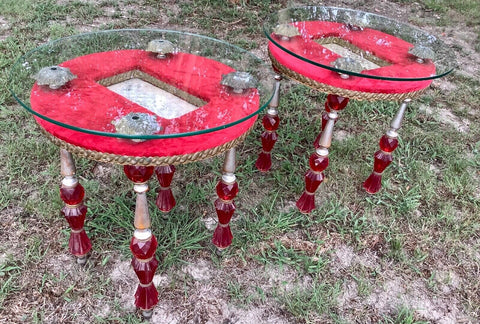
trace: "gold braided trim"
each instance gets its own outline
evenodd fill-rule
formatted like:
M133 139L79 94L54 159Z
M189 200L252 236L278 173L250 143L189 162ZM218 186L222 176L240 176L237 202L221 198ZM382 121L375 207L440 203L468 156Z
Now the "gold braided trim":
M255 125L254 123L244 134L233 140L213 148L189 154L178 155L162 157L157 156L149 157L130 156L107 153L90 150L72 144L55 137L42 128L41 129L45 136L56 145L68 151L76 156L107 163L113 163L123 165L155 166L166 165L173 165L184 164L210 158L220 154L236 146L240 143L244 141Z
M401 93L380 93L364 92L345 89L332 86L318 82L292 70L287 68L278 62L269 51L269 56L272 63L272 66L282 74L299 82L311 88L330 94L334 94L352 99L372 101L383 100L387 100L402 101L406 99L411 99L419 96L425 92L427 88L422 89L417 91Z

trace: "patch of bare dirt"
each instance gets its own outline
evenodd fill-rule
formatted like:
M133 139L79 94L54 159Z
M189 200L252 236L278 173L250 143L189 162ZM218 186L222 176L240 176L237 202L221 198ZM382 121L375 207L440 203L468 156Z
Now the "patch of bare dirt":
M366 304L374 308L380 313L393 313L401 307L407 307L411 309L415 309L416 313L427 321L438 323L457 323L468 318L459 310L459 302L451 300L449 296L443 297L437 296L434 298L430 297L425 285L422 281L416 280L412 282L406 282L405 278L393 276L384 282L383 287L375 289L373 293L366 298Z
M480 67L478 63L480 60L480 53L477 52L473 45L472 40L476 40L478 33L471 28L464 25L459 26L451 27L446 27L444 32L440 35L444 36L441 38L447 45L451 47L455 54L458 66L454 72L477 81L480 77Z
M390 270L379 273L378 278L372 278L364 282L358 282L354 279L345 281L342 287L342 291L337 300L339 308L344 311L346 322L353 323L359 319L360 314L364 313L361 323L376 323L384 314L390 314L394 317L402 308L414 310L416 318L428 321L430 323L470 323L469 318L462 310L462 303L452 296L456 295L453 290L459 289L458 277L452 273L442 273L434 280L439 280L442 284L438 293L432 294L431 290L423 280L410 281L407 277L399 276Z
M477 282L480 275L479 241L475 238L463 244L463 250L452 253L442 250L430 251L432 262L428 277L402 275L403 270L395 267L391 259L383 258L388 248L380 234L361 238L366 249L358 251L345 243L345 237L319 226L310 230L312 236L323 244L315 243L293 232L276 238L284 247L301 252L313 259L320 255L329 259L328 270L323 274L343 281L336 309L348 323L372 323L380 321L383 315L394 314L403 306L414 310L417 317L433 323L474 323L473 317L465 315L465 308L473 314L478 305L462 305L468 301L479 301L478 284L466 287L466 283ZM11 258L19 262L25 254L25 243L31 237L48 237L48 242L42 242L38 250L46 254L38 263L30 265L18 284L19 293L15 293L0 313L0 322L16 323L31 319L25 315L34 312L42 313L41 322L91 322L95 316L106 319L135 312L134 295L138 280L128 260L123 260L114 253L106 265L100 265L99 256L94 254L86 267L79 267L61 244L65 243L57 224L41 224L17 206L0 211L1 243L9 246L0 256L0 265ZM160 293L160 303L155 307L151 323L296 323L295 319L282 309L274 297L274 292L287 293L295 289L311 287L313 276L300 272L291 266L264 265L250 260L240 260L234 257L224 259L217 265L210 259L197 255L189 263L167 273L157 273L153 279ZM480 78L480 56L470 41L478 36L475 30L464 25L445 27L433 27L438 17L433 12L424 12L418 3L405 4L381 0L349 1L342 0L321 2L326 5L357 8L421 25L454 48L460 66L456 73L476 80ZM78 31L89 31L103 28L111 23L129 19L130 11L139 9L136 5L131 4L119 7L104 7L104 17L95 18L90 25L75 22ZM421 111L464 134L472 127L470 120L459 117L446 108L434 109L422 105ZM248 38L260 45L251 52L267 61L266 40L261 33ZM448 95L454 93L458 86L447 78L434 81L433 87ZM155 21L143 27L175 29L166 15L159 15ZM109 165L97 164L91 172L106 181L113 172ZM205 225L211 232L216 227L216 219L213 209L203 215ZM5 17L0 16L0 41L6 37L6 31L10 28ZM248 190L266 196L269 188L259 188L254 182ZM287 201L277 212L285 212L294 207L294 201ZM170 2L167 9L174 14L179 12L178 5ZM334 139L343 141L348 135L344 132L337 132ZM441 170L432 164L432 172L441 177ZM317 197L317 204L325 202L329 197ZM240 205L251 198L244 196L239 199ZM224 30L218 37L223 39L228 30ZM291 7L305 2L289 2ZM274 242L265 242L265 246L272 247ZM353 279L357 275L365 281Z
M0 16L0 42L8 37L8 35L6 32L10 27L7 21L4 17Z
M448 109L440 108L433 109L425 105L421 105L419 108L419 111L431 116L441 123L451 126L456 130L461 133L468 133L470 128L470 120L466 119L461 119Z
M134 298L134 294L138 284L138 280L129 261L119 261L112 264L112 269L110 273L110 278L117 288L117 292L121 306L128 311L135 312Z
M298 274L288 269L280 270L274 267L270 267L264 271L248 268L218 268L207 258L194 261L183 267L174 276L169 278L170 282L159 291L161 295L159 304L155 308L151 321L153 323L236 323L240 324L255 323L291 323L291 321L280 312L276 303L268 300L259 303L255 298L248 302L248 298L256 294L254 287L259 287L267 294L274 288L279 286L288 287L291 282L297 280ZM245 299L232 302L232 292L227 283L237 279ZM184 292L184 286L188 286L188 292ZM242 306L237 306L239 301Z

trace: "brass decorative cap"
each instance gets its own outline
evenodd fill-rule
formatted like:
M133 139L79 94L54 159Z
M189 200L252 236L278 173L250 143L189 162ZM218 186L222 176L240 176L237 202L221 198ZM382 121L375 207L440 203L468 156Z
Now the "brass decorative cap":
M250 74L246 72L240 72L232 72L222 76L222 80L221 80L220 84L231 88L233 92L238 93L243 93L245 89L254 88L257 86L257 82L254 77Z
M333 66L337 69L345 70L350 72L359 73L364 70L364 67L356 60L352 58L342 57L341 57L332 62L332 66ZM344 79L348 79L349 75L339 72L341 77Z
M297 28L294 26L290 24L279 24L273 29L273 33L278 36L283 37L281 38L287 40L292 37L301 35Z
M429 59L433 60L435 58L435 54L433 50L429 47L422 45L417 45L409 49L408 53L409 53L417 57L417 61L422 64L425 59Z
M156 39L149 42L146 50L150 52L156 53L158 58L163 58L167 57L168 54L172 54L175 52L175 48L173 44L170 41L162 39Z
M114 120L111 123L115 126L117 133L129 135L151 135L161 130L161 126L156 122L156 116L149 114L143 113L132 112L124 116ZM142 139L132 139L132 141L139 142L145 141Z
M70 69L64 67L58 66L50 66L42 68L39 72L31 77L36 80L38 85L48 85L52 89L57 89L63 86L70 81L78 77L71 73Z

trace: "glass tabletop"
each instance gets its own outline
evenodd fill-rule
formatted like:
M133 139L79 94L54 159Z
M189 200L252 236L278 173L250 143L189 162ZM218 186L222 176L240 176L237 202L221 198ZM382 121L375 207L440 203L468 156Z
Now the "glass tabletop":
M184 32L151 29L145 30L114 30L89 33L59 39L34 49L17 60L11 71L9 87L16 100L42 123L46 123L89 134L141 140L188 136L206 133L231 127L254 117L267 106L273 93L273 76L270 67L261 60L245 50L222 41L207 37Z
M268 17L263 26L264 32L272 44L288 55L295 57L306 63L332 71L338 72L346 78L350 75L373 79L399 81L412 81L429 80L442 77L451 72L455 65L453 50L449 48L438 38L410 25L383 16L356 10L332 7L314 6L301 7L284 9Z

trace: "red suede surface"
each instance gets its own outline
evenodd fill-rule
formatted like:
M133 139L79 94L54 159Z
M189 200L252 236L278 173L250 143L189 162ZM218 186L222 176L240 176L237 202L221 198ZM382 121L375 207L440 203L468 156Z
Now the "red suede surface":
M431 60L421 63L416 62L416 58L407 51L414 46L405 41L390 35L368 28L355 31L341 23L318 21L307 21L294 23L302 35L293 37L289 40L282 40L272 33L272 37L282 46L292 52L311 61L330 66L340 56L314 41L316 39L330 37L338 37L365 51L391 64L391 65L361 72L363 74L399 78L415 78L428 77L435 74L435 66ZM347 79L341 79L338 73L306 62L287 53L270 41L268 47L272 56L281 64L289 69L318 82L339 88L355 91L374 93L401 93L417 91L426 88L431 84L432 80L416 81L389 81L351 76Z
M121 50L87 55L60 64L68 68L78 77L62 88L54 90L35 84L31 92L31 103L32 109L43 115L63 123L86 129L107 132L115 132L112 121L131 112L153 113L116 93L97 83L99 80L132 70L139 70L204 100L206 104L191 112L174 119L166 119L156 115L157 121L162 127L160 134L178 134L214 128L236 121L255 112L259 106L259 96L256 89L251 89L242 94L233 94L220 84L222 75L234 71L231 67L210 59L186 53L179 53L167 59L159 59L150 53L140 50ZM252 126L257 115L237 125L213 132L199 135L149 140L137 143L130 140L90 134L72 130L53 124L37 117L37 121L45 130L63 141L91 150L107 153L134 156L171 156L197 152L216 147L241 136Z

